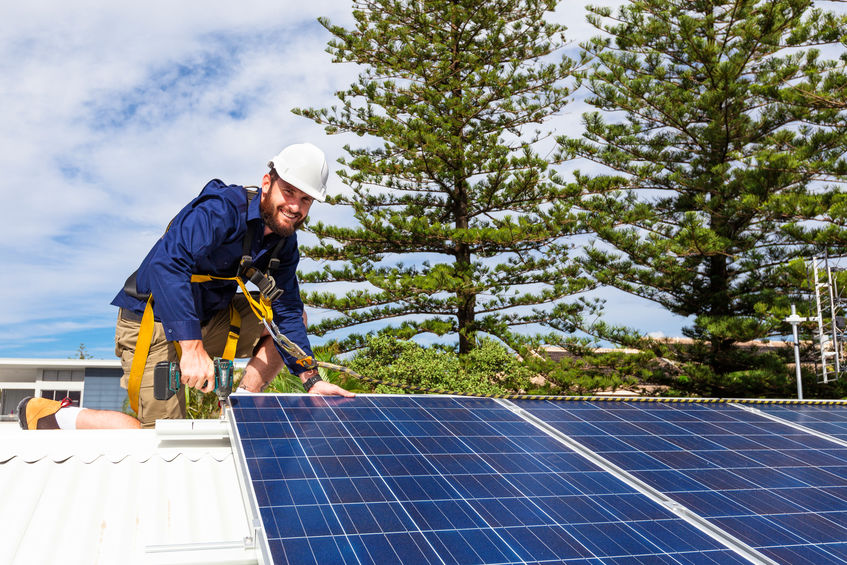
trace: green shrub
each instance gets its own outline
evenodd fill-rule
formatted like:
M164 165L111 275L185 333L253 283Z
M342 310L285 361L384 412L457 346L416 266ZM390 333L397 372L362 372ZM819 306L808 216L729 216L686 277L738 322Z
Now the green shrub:
M464 356L459 356L451 349L438 346L424 347L414 342L385 336L369 338L366 348L357 353L350 361L348 367L365 376L389 382L466 394L504 394L520 389L529 382L530 371L516 357L499 344L491 340L482 340L476 349ZM373 391L381 393L396 393L415 392L385 385L377 385Z
M624 388L634 388L639 384L652 379L656 370L654 362L655 357L651 352L633 353L610 352L598 354L580 347L565 354L555 360L540 350L526 355L528 369L534 374L542 375L547 382L546 387L532 392L539 394L564 394L585 395Z

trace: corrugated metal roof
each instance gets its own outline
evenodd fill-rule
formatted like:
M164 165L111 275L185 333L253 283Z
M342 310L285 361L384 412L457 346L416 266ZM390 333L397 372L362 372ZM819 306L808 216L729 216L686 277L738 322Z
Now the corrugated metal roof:
M0 511L5 525L0 529L0 564L76 563L93 564L133 563L256 563L256 551L244 545L251 532L237 476L233 453L226 435L190 431L166 435L150 430L23 431L11 426L0 427Z

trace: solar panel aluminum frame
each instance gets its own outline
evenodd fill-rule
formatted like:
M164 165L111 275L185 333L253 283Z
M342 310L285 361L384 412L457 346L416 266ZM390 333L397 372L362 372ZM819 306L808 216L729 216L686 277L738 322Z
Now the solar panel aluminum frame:
M227 422L231 443L235 458L236 473L242 498L245 502L245 510L251 522L253 533L253 544L256 550L259 565L272 565L273 561L269 543L263 522L260 515L258 501L247 467L247 459L243 449L243 445L232 411L232 406L228 397L221 407L223 419Z

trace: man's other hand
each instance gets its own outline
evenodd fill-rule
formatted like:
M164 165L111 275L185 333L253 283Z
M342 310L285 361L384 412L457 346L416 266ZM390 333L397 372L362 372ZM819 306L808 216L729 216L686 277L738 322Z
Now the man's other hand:
M354 397L355 394L327 381L317 381L308 392L321 395L337 395L345 397Z

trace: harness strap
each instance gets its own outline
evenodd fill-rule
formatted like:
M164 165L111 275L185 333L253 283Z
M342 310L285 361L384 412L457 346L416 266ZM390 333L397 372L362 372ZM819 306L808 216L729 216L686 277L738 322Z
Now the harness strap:
M149 352L154 326L154 318L152 304L152 296L148 299L142 319L131 368L129 381L127 389L131 407L137 414L141 381ZM263 295L258 301L251 295L242 279L238 277L218 277L210 275L192 275L191 283L201 283L213 280L233 280L239 285L253 312L259 320L273 320L273 311L270 301ZM235 355L241 326L241 316L231 302L229 307L230 327L222 358L232 361ZM182 357L178 342L174 342L179 357Z
M255 224L249 221L247 223L247 229L244 237L242 240L242 255L237 273L240 275L252 266L253 260L251 253L251 249L255 231ZM250 204L257 194L257 191L250 190L245 186L247 202L248 209Z
M241 318L237 309L231 302L229 306L230 328L222 357L223 359L233 361L235 356L237 344L240 334Z
M153 299L152 295L148 298L142 318L139 333L136 342L135 352L132 361L129 380L127 388L130 406L138 414L138 402L141 382L150 348L154 326L154 318L152 304Z
M262 294L257 301L250 293L241 277L237 276L233 277L224 277L209 275L193 274L190 279L192 283L200 283L207 282L214 280L235 281L241 289L253 312L259 320L269 319L273 319L273 312L270 299Z

